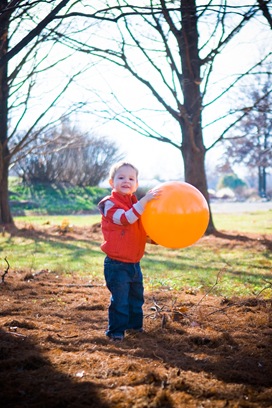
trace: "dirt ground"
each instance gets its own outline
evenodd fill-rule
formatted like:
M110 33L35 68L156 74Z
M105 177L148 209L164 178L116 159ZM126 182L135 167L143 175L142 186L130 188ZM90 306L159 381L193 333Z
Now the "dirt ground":
M67 408L109 407L128 408L170 408L272 407L272 301L259 298L235 298L225 299L208 295L162 290L145 294L145 333L128 333L123 342L111 342L105 336L109 293L102 282L95 284L76 277L65 278L44 270L32 275L19 271L10 270L0 285L1 304L0 311L0 406L4 408ZM266 243L253 236L248 240L230 241L205 236L205 244L216 245L262 245ZM99 239L99 231L87 231L86 235ZM39 234L39 231L25 231L21 233ZM82 235L82 231L73 231L75 240L77 232Z

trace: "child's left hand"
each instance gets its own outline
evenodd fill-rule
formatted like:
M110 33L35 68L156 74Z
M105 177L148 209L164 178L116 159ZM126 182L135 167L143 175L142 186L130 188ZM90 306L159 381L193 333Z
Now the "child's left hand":
M146 198L146 202L150 201L154 199L158 199L160 197L161 193L161 189L152 189L147 192L147 193L144 197Z

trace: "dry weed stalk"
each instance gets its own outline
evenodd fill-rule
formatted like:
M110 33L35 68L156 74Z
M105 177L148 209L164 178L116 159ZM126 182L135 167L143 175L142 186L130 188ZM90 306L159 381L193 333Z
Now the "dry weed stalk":
M195 307L199 306L201 302L202 302L204 298L208 296L214 289L218 284L222 275L225 271L226 270L226 266L218 272L216 279L216 281L212 287L207 291L206 292L196 305L193 307Z
M9 262L8 261L6 256L4 259L5 260L7 264L7 268L6 269L1 277L2 279L1 281L4 285L5 283L5 278L8 273L8 272L10 268Z
M272 282L268 281L267 279L263 279L264 282L268 284L268 286L266 286L260 290L258 294L257 293L256 297L259 297L261 293L268 289L271 289L272 287Z
M154 311L155 312L145 316L150 318L155 319L159 317L161 320L161 328L165 328L168 320L171 319L172 321L176 321L180 320L184 318L190 318L187 314L188 308L184 306L185 307L175 307L175 305L176 299L172 300L172 306L168 309L164 304L163 306L159 306L157 302L153 296L153 305L150 309Z

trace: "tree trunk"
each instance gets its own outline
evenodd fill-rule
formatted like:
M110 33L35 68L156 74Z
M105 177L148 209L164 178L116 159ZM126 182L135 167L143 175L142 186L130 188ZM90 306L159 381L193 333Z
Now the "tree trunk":
M1 169L0 192L0 224L3 225L14 225L14 222L11 214L9 202L8 189L8 160L5 160L1 154L1 156L0 160L3 164L3 165Z
M0 224L13 224L13 220L11 214L8 193L8 174L10 158L8 147L8 98L9 94L7 68L7 63L0 68ZM8 50L8 34L9 20L10 16L9 13L5 13L1 16L0 25L0 58L6 54ZM0 7L0 10L6 7L8 2L3 0Z
M262 166L259 166L258 169L258 186L259 196L263 198L266 198L266 168Z
M197 19L196 6L195 1L189 0L182 0L181 5L182 27L180 33L180 39L179 43L182 68L182 84L184 99L183 105L180 109L180 123L182 135L182 154L184 162L185 177L185 181L195 186L204 196L207 201L210 208L206 175L205 168L205 156L206 150L203 143L202 122L201 111L202 113L202 98L200 90L201 78L200 74L201 60L199 57ZM207 233L215 233L215 228L210 210L210 218Z

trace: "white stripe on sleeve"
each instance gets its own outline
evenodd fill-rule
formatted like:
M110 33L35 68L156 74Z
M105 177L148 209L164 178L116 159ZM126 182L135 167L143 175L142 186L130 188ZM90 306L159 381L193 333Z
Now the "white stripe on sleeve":
M141 216L144 210L144 208L141 204L139 200L138 202L136 202L133 206L137 212L137 214L138 212Z
M104 205L104 216L107 216L107 212L114 206L114 203L112 201L108 200L107 200Z
M115 224L122 225L121 220L122 215L126 212L122 209L118 209L114 212L113 217L113 221Z
M127 219L130 224L132 224L138 220L138 216L134 213L133 209L131 209L127 211L126 212L125 214Z
M115 224L122 225L121 218L124 214L129 224L132 224L138 220L138 218L137 216L132 209L126 211L122 209L118 209L114 212L113 217L113 221Z

